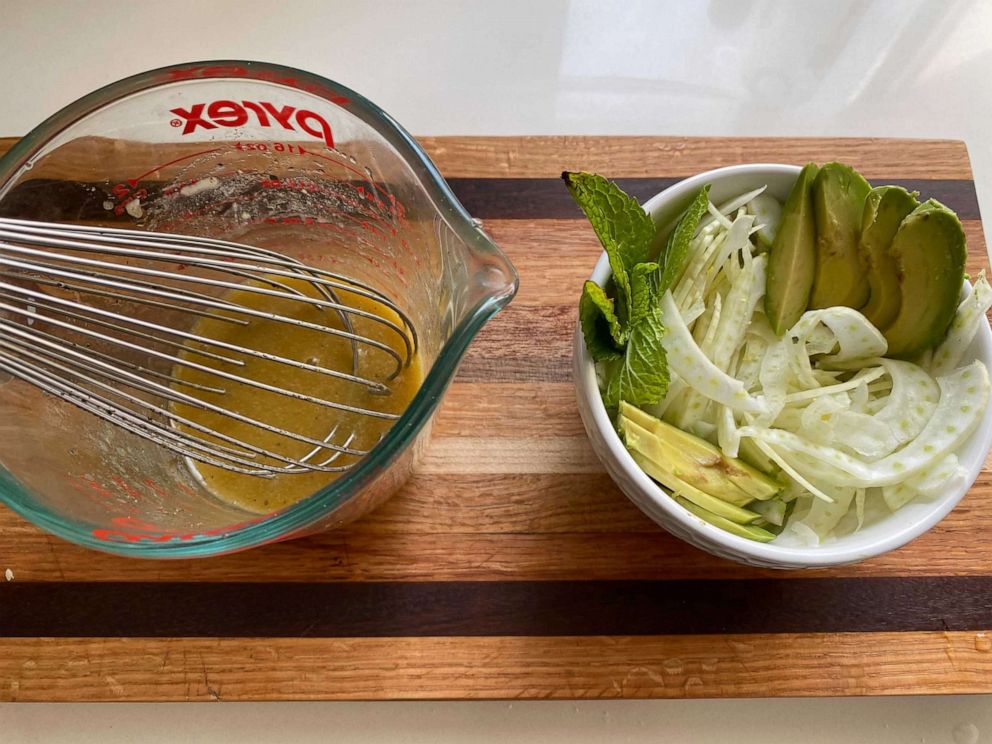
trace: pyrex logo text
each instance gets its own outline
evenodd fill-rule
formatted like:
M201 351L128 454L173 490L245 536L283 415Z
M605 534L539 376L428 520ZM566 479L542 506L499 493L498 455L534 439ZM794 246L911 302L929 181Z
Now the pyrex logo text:
M330 148L334 146L331 128L327 121L320 115L312 111L288 106L277 107L269 102L218 100L208 104L200 103L192 105L189 109L179 108L170 109L178 118L171 121L173 127L183 126L182 135L187 135L199 128L212 129L219 127L239 127L247 124L252 114L261 127L271 127L276 123L291 131L298 129L322 141Z

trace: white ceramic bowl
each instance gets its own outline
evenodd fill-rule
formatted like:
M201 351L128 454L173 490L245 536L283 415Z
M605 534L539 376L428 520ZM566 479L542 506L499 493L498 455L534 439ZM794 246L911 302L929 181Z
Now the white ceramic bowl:
M644 474L632 459L613 427L598 391L593 362L586 352L581 330L577 327L574 342L574 370L579 410L594 449L615 482L638 507L667 531L693 545L712 554L750 565L783 569L823 567L858 562L900 547L929 530L954 508L977 478L992 444L992 408L987 409L977 430L957 454L968 475L966 485L933 500L912 502L859 532L826 542L820 546L796 547L751 541L728 533L698 518L677 504L664 489ZM798 166L773 164L748 164L717 169L683 180L652 198L643 206L661 224L670 224L704 184L711 184L710 199L718 203L765 184L769 193L783 202L800 170ZM992 369L992 330L984 323L963 362L978 358ZM590 278L603 286L611 274L605 252L599 260Z

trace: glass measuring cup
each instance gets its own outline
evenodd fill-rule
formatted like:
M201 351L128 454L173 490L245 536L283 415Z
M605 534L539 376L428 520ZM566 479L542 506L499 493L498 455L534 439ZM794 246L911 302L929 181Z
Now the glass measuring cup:
M407 311L417 330L425 378L411 404L371 454L331 485L284 509L259 516L210 495L180 457L16 379L0 379L0 500L22 516L65 539L104 551L142 557L204 556L230 552L338 526L360 516L392 494L407 478L426 444L430 420L470 341L488 319L513 298L518 280L512 265L461 206L422 149L397 123L365 98L333 82L295 69L253 62L225 61L181 65L144 73L105 87L68 106L25 136L0 162L0 215L221 237L276 250L309 264L340 272L372 285ZM194 319L148 308L157 320L188 329Z

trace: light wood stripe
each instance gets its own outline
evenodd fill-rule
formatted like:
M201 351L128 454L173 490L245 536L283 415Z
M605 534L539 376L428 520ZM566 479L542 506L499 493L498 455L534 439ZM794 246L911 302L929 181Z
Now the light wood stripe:
M0 570L10 567L16 581L430 581L686 579L774 577L783 580L806 577L989 575L992 544L989 477L985 475L954 512L930 531L906 547L854 565L816 571L786 572L746 567L700 552L666 533L638 513L616 488L600 476L563 478L546 490L547 477L536 478L529 487L519 478L506 481L488 475L489 488L459 487L450 480L417 478L407 487L417 494L409 503L404 490L380 511L348 528L240 553L193 561L137 561L89 551L44 533L5 510L0 513L0 543L18 548L0 558Z
M591 170L613 177L684 177L722 166L746 163L793 163L842 161L853 166L869 179L886 178L966 179L972 176L965 143L958 141L925 139L835 138L747 138L531 136L527 137L418 137L445 177L558 177L563 170Z
M666 541L670 539L631 502L622 495L605 472L579 474L431 475L416 474L398 498L391 500L377 511L375 518L352 525L353 532L409 534L422 524L426 514L432 515L431 530L435 534L484 534L565 535L585 533L605 548L620 533L642 533Z
M982 632L874 633L632 637L305 639L0 639L0 701L135 701L443 699L541 698L576 699L806 696L829 695L959 694L985 692L992 674L991 635Z
M483 430L488 437L519 437L523 431L530 437L585 437L585 432L577 412L574 386L570 381L559 383L489 383L455 382L449 389L434 422L432 433L435 438L467 436L477 436Z
M603 468L586 436L572 437L548 437L538 440L531 437L464 437L432 440L419 472L426 476L441 474L578 474L603 472Z
M966 145L960 141L925 139L837 138L734 138L547 136L506 137L422 137L417 138L446 177L558 177L563 170L593 170L614 177L685 177L709 169L741 163L798 163L839 160L854 166L868 178L970 179L971 171ZM147 162L129 161L132 169L151 168L163 160L160 147ZM0 155L11 147L19 138L0 136ZM203 145L178 144L173 148L181 155Z

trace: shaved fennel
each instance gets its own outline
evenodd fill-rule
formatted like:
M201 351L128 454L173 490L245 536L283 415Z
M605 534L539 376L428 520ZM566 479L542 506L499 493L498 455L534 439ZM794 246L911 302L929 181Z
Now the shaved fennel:
M979 361L962 367L960 363L992 304L992 288L982 274L960 306L946 338L934 351L927 366L886 358L886 338L857 310L840 306L808 311L779 339L763 314L766 262L754 233L766 225L755 224L755 213L775 220L780 212L761 188L714 206L711 202L690 245L683 272L660 300L665 335L663 343L674 382L664 400L649 411L684 430L707 438L729 457L740 457L773 470L790 487L759 509L769 524L778 525L790 539L819 544L839 531L850 532L917 498L931 498L960 483L965 476L954 453L979 424L988 402L990 386L987 370ZM778 225L770 224L767 234L774 235ZM787 517L784 504L795 501Z

